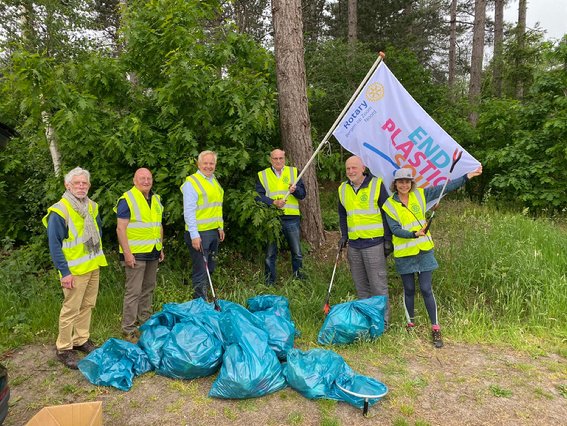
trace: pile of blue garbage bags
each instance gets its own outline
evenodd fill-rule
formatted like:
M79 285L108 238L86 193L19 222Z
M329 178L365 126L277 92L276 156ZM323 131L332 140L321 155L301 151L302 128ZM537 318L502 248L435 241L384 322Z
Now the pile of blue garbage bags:
M343 401L362 409L365 400L372 405L388 392L386 386L375 379L358 374L351 369L340 355L330 350L318 349L303 351L294 348L294 341L298 333L291 317L288 301L284 296L262 295L247 300L248 309L236 303L219 300L220 312L201 298L180 304L167 304L140 327L141 336L138 344L112 338L79 362L79 369L92 384L106 386L112 386L125 391L131 388L134 377L153 370L161 375L178 379L193 379L218 374L209 393L210 397L235 399L252 398L270 394L289 386L308 398L324 398ZM383 334L386 299L383 295L368 299L340 304L333 307L326 318L318 337L320 344L348 344L360 339L373 339ZM374 398L363 398L367 394Z

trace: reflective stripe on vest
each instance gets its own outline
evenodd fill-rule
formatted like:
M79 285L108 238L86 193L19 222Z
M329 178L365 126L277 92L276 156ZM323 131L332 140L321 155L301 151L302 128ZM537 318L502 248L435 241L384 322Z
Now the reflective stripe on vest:
M97 269L101 266L106 266L107 264L102 248L102 242L100 242L98 251L89 254L84 244L83 234L84 228L84 220L71 206L67 200L63 199L57 203L50 207L42 222L47 228L48 222L48 218L51 213L57 214L64 219L68 230L68 236L62 241L62 251L67 262L70 271L72 275L82 275ZM92 201L89 202L89 213L94 221L97 231L99 231L98 224L96 220L98 213L98 205Z
M258 172L259 179L266 192L266 196L274 200L283 199L288 192L290 185L294 184L297 180L298 172L295 167L285 166L282 170L279 177L275 174L271 167ZM290 194L286 200L286 203L283 208L284 215L300 215L299 202L296 197Z
M150 253L155 249L159 251L162 249L162 227L163 207L159 195L153 194L151 200L151 207L142 193L135 186L129 191L124 193L117 203L121 200L124 199L128 205L130 212L130 219L126 231L128 242L130 249L133 254ZM119 246L120 253L123 253L123 247Z
M364 188L360 188L356 194L350 183L343 182L338 190L339 194L339 199L346 211L347 215L348 236L349 240L355 240L361 238L375 238L384 236L384 228L378 202L382 180L374 177L370 181L368 186Z
M211 182L198 173L186 177L186 183L189 182L198 196L196 211L196 219L198 231L202 231L216 229L223 229L222 207L224 195L224 191L214 176ZM188 230L187 223L184 228Z
M394 200L393 196L389 197L383 206L384 211L393 219L397 221L404 230L412 232L417 231L423 228L426 222L425 215L425 208L426 204L424 192L422 188L417 188L409 193L408 202L408 206L405 208L401 202ZM400 238L394 234L392 240L394 247L394 257L404 257L416 255L421 251L426 251L431 250L434 246L429 231L427 235L417 238Z

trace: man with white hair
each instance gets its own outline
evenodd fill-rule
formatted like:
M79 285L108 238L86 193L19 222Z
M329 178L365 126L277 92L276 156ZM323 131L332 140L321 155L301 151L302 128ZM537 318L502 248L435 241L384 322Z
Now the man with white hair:
M43 223L47 230L50 253L54 264L59 273L61 287L64 294L64 299L59 318L59 334L56 342L57 358L68 368L77 369L77 357L76 350L87 353L97 348L90 339L90 330L91 314L96 302L98 292L100 267L108 265L102 250L101 233L101 221L97 204L87 197L90 186L90 172L77 166L67 174L64 180L66 190L60 201L51 206L43 219Z
M219 242L223 242L225 237L222 207L224 192L214 175L217 161L217 154L212 151L204 151L199 154L197 162L198 168L197 172L187 177L180 189L183 193L183 206L185 225L184 239L189 249L192 260L192 280L195 298L207 299L208 282L205 260L206 257L209 271L212 275L215 268Z
M290 249L293 278L306 279L303 270L303 259L300 242L300 212L299 201L306 198L306 190L302 179L298 179L299 173L297 168L286 165L285 151L275 148L270 154L271 167L266 168L258 173L255 187L258 194L256 200L283 211L280 218L282 232L286 239ZM267 285L275 285L277 279L276 262L278 248L276 242L272 241L267 246L265 260L265 281ZM283 197L289 192L287 199Z

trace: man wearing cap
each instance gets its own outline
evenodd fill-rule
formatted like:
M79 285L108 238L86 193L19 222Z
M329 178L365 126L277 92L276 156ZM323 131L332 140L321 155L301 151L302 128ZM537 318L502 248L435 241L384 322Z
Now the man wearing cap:
M348 244L348 258L352 276L359 299L364 299L378 295L388 296L388 288L386 256L392 252L391 234L386 222L384 214L380 208L387 199L388 194L383 184L382 179L365 172L366 168L359 156L352 156L346 160L346 172L348 180L342 183L338 190L339 200L338 204L339 222L341 231L340 250ZM384 317L386 328L389 320L389 305L388 303Z
M280 218L282 227L282 231L288 243L291 253L291 260L293 276L300 279L304 278L302 271L302 255L300 241L300 219L299 200L305 199L306 191L302 179L297 180L298 174L297 168L285 165L285 152L280 149L275 149L270 154L271 167L259 172L256 182L257 200L282 210L283 214ZM267 247L265 261L265 279L267 285L274 285L276 281L276 269L277 247L276 242L270 242ZM290 194L285 201L284 199L289 190Z
M183 208L185 224L185 230L184 239L189 249L192 261L192 280L194 291L194 298L200 298L207 299L207 290L208 286L207 269L211 275L215 268L219 242L224 241L225 235L222 208L224 193L214 174L217 161L217 154L212 151L204 151L199 154L197 162L198 171L186 178L185 182L180 188L183 193Z
M125 268L126 279L122 318L122 332L126 339L135 343L140 335L137 326L142 324L151 316L153 295L156 283L158 263L164 260L163 241L163 207L159 195L152 192L153 180L151 172L145 168L140 168L135 173L133 181L134 186L120 197L114 210L117 214L117 226L116 230L119 243L120 259Z
M68 368L77 369L77 350L88 354L96 348L90 338L90 327L92 310L96 303L99 285L100 267L108 265L102 250L101 233L102 226L97 203L89 199L88 194L90 186L90 172L77 166L65 176L64 181L66 190L60 201L50 207L42 222L47 229L49 247L52 260L59 273L64 299L59 318L59 334L56 342L57 358Z
M394 258L397 272L400 274L404 288L404 303L407 321L407 330L411 331L414 326L414 311L415 275L417 275L421 292L432 326L432 343L437 348L442 348L443 342L437 316L437 306L432 287L432 273L438 266L433 249L434 245L430 233L425 231L426 222L425 215L427 203L436 199L441 195L442 186L422 188L417 188L414 179L413 170L409 168L401 168L396 171L391 187L392 194L382 207L386 215L387 222L393 234ZM446 187L447 193L457 189L464 185L468 180L483 173L481 167L448 183Z

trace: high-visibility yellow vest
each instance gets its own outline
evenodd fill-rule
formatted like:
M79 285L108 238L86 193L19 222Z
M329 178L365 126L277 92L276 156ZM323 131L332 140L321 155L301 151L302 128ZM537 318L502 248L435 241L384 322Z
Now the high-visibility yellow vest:
M52 213L59 214L65 221L68 228L68 237L63 240L62 251L67 262L70 271L72 275L82 275L95 270L102 266L106 266L107 262L102 249L102 241L100 242L98 251L89 254L83 242L84 223L84 219L75 211L67 200L61 199L59 202L51 206L43 218L42 222L47 229L48 223L48 216ZM97 231L99 231L98 225L96 218L98 215L98 205L91 200L89 203L89 213L94 221Z
M195 173L186 178L186 182L192 185L198 196L196 214L197 227L198 231L203 231L223 228L222 206L224 194L224 191L214 176L212 181L208 180L199 173ZM188 230L187 223L184 229Z
M412 232L422 229L426 222L425 214L426 202L423 188L417 188L409 193L408 207L404 207L401 202L394 200L393 196L389 197L382 207L387 214L401 225L403 229ZM429 231L426 236L415 238L401 238L393 235L392 241L394 246L394 257L405 257L418 254L421 250L425 251L433 249L434 245Z
M159 195L153 194L151 200L151 209L143 194L134 186L132 189L124 193L119 199L117 203L124 199L128 205L130 212L130 219L126 230L126 234L131 252L134 254L141 253L149 253L153 251L154 247L160 252L162 248L162 225L163 207ZM118 250L123 254L123 249L121 245ZM117 206L113 209L116 213Z
M297 168L289 166L285 166L282 170L279 178L270 167L257 173L260 181L266 192L266 197L276 200L283 199L287 193L290 185L296 183L298 174ZM284 215L300 215L299 202L291 193L286 200L283 210Z
M346 211L347 215L348 236L349 240L355 240L361 238L375 238L384 236L384 228L382 220L382 216L378 204L382 180L373 176L366 188L360 188L357 193L349 183L343 182L338 189L339 199Z

